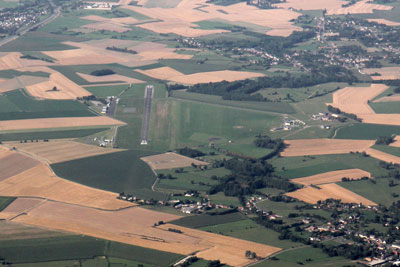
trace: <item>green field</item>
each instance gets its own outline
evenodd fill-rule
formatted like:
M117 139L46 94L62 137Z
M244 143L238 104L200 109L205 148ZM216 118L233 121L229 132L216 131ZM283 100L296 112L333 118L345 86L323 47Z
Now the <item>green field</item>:
M190 93L182 91L173 91L171 95L175 98L195 101L200 102L220 105L241 108L262 111L280 113L287 114L291 114L295 112L291 105L287 103L272 102L238 101L224 100L219 96L202 94L194 93Z
M44 118L67 117L80 117L95 116L97 115L88 110L87 106L77 101L67 100L36 100L29 96L22 90L17 90L8 92L0 96L0 120L10 120L25 119Z
M155 192L151 191L151 187L155 180L155 176L151 169L139 158L153 154L151 152L128 150L114 153L59 163L50 165L58 176L76 182L92 187L119 193L124 192L128 194L135 194L138 198L151 199L149 198L165 199L165 194Z
M160 63L164 65L172 68L184 74L192 74L200 72L209 72L214 71L227 70L226 65L212 64L207 63L201 64L194 60L172 59L162 59L164 60L160 60Z
M378 150L395 156L400 157L400 149L399 147L395 147L384 145L375 145L371 148Z
M270 259L254 265L256 267L273 267L277 266L284 267L303 266L322 267L327 266L332 267L355 266L362 266L354 262L346 259L342 257L330 257L319 249L310 247L306 247L284 252L276 256L277 260L270 260Z
M394 202L399 200L399 198L392 195L393 193L398 194L399 192L399 185L391 187L388 185L391 179L380 178L382 179L375 179L376 184L372 183L373 182L367 180L363 181L344 182L338 183L343 187L348 189L376 203L381 204L386 206L390 206ZM399 184L396 182L395 180L395 184Z
M222 215L197 215L184 217L180 219L174 221L168 222L170 223L181 226L185 227L194 228L198 228L211 226L216 225L229 223L244 220L246 219L246 216L238 212L233 212L235 213L230 213Z
M157 185L157 188L160 188L172 190L190 190L207 191L211 185L218 184L218 181L209 178L214 175L220 177L230 174L230 171L224 168L209 169L204 171L191 167L183 168L184 172L182 173L177 173L173 170L158 170L157 173L166 175L170 174L176 179L161 179ZM202 183L203 185L198 184Z
M375 112L375 113L382 114L389 114L400 113L400 106L398 102L376 102L378 103L371 102L373 103L369 103L369 104Z
M0 213L3 210L9 205L17 198L13 197L0 197Z
M356 124L344 127L338 130L335 139L356 139L375 140L381 136L390 136L394 134L400 135L400 126L382 125L376 124L372 124L356 123Z
M335 155L329 155L294 157L287 157L275 158L270 161L276 169L276 174L285 178L295 178L313 175L325 172L345 169L358 168L370 172L373 177L386 176L387 172L388 171L379 166L379 160L371 157L365 157L360 154L339 154ZM285 170L281 170L283 166Z
M221 234L238 238L254 242L273 246L281 248L287 248L296 247L302 245L299 243L295 243L288 240L280 240L278 237L280 234L272 230L266 228L257 224L251 220L247 219L238 221L225 223L203 227L198 229L205 231Z
M0 47L0 52L13 52L36 51L52 51L61 50L74 49L76 48L71 46L61 43L67 41L82 41L82 39L70 36L61 35L57 35L43 32L36 31L34 32L29 32L15 40Z
M9 262L20 264L19 266L30 266L30 264L37 263L37 266L69 266L64 264L71 260L83 260L85 266L111 266L104 262L105 258L95 258L101 256L112 257L111 262L134 263L146 264L144 266L153 266L162 267L174 263L185 256L174 254L115 242L83 236L74 235L72 236L66 236L46 238L23 239L0 241L0 256ZM54 265L45 262L53 262L61 265Z
M12 132L0 133L0 141L10 141L29 140L50 139L73 138L78 138L88 136L100 132L110 129L108 128L87 128L89 129L84 129L62 130L45 131L23 132Z
M9 8L13 8L18 6L19 2L17 1L9 1L1 0L0 3L0 9Z

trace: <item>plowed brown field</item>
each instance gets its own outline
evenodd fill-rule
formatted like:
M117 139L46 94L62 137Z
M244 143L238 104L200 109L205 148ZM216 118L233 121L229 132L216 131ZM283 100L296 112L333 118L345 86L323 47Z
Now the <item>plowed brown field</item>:
M23 151L45 160L50 164L66 161L82 158L105 154L123 151L123 149L118 149L102 148L98 146L90 145L85 144L68 140L56 140L48 142L37 142L29 143L11 142L7 143L7 146L15 147L19 150Z
M285 140L285 142L288 146L282 153L281 151L281 156L288 157L298 156L313 155L338 154L341 154L353 152L360 152L364 151L371 146L376 142L372 140L356 140L334 139L302 139L300 140Z
M14 120L4 121L0 121L0 130L3 131L15 130L32 129L45 129L56 128L75 127L98 126L125 125L125 123L108 117L102 116L95 117L77 117L69 118L71 117L63 118L54 118L34 119Z
M169 152L167 153L152 156L144 157L140 158L144 161L153 169L155 170L164 169L169 169L176 168L192 166L190 165L193 163L197 165L207 165L208 163L187 157L174 153Z
M311 176L293 179L291 179L292 182L301 184L306 185L316 185L332 183L338 182L342 181L342 178L359 179L363 177L371 177L371 173L358 169L348 169L344 170L341 170L328 172L315 175Z
M375 205L377 204L363 197L336 184L325 184L323 185L319 185L320 189L308 186L298 190L285 194L291 197L298 199L302 201L314 204L319 200L325 200L329 198L337 199L341 199L342 202L347 203L361 203L364 205Z
M199 256L209 259L220 259L221 261L233 266L240 266L251 262L245 256L245 251L249 249L264 257L281 249L277 248L224 236L186 228L173 225L163 225L159 227L153 227L153 224L161 220L167 222L179 218L178 216L169 214L162 213L135 207L118 211L104 211L61 203L47 202L32 210L25 216L20 216L13 220L22 223L46 227L52 229L63 230L140 246L171 252L184 254L199 253ZM183 233L177 233L166 230L170 228L180 229Z

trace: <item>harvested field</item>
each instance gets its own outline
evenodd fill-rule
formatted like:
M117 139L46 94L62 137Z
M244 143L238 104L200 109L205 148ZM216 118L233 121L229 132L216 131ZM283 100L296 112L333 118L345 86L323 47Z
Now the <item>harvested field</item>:
M308 186L304 188L285 194L291 197L298 199L302 201L314 204L319 200L325 200L329 198L337 199L341 199L342 202L347 203L361 203L364 205L375 205L377 204L361 196L338 185L333 183L334 184L326 184L318 186L322 189L319 189Z
M400 136L397 136L394 138L394 142L389 145L395 147L400 147Z
M348 7L341 7L349 3L347 1L337 0L326 0L322 1L316 0L288 0L284 3L276 4L275 6L288 9L293 8L299 10L327 10L327 15L339 15L352 14L373 13L373 9L380 10L390 10L394 7L389 6L369 3L369 0L363 0L356 3Z
M293 179L291 179L291 183L292 182L304 185L318 185L339 182L341 182L343 177L345 177L351 179L359 179L363 177L368 177L369 179L372 175L368 172L358 169L347 169L345 170L341 170L328 172L315 175L311 176Z
M141 24L136 26L160 33L173 33L188 37L195 37L224 32L227 31L218 29L214 30L204 30L199 28L195 22L207 20L221 19L233 23L240 22L244 22L264 27L267 34L272 34L282 36L290 35L295 30L301 31L301 28L293 25L291 20L296 18L301 14L287 9L273 9L275 10L262 9L249 5L244 2L227 6L219 6L211 4L207 4L205 0L182 0L175 8L150 8L125 5L123 8L129 9L159 21L156 22ZM275 30L270 33L267 32L271 30Z
M164 67L160 68L153 69L147 70L135 70L148 76L158 79L167 80L179 83L188 84L206 83L210 82L233 81L249 79L259 77L265 76L264 74L251 72L231 71L227 70L223 71L218 71L197 73L188 75L185 75L169 67Z
M14 213L21 213L25 211L27 211L39 205L40 204L45 202L46 201L42 199L26 198L18 198L10 204L7 208L3 210L3 212Z
M46 227L52 229L63 230L140 246L171 252L182 254L187 254L199 252L199 256L208 259L220 259L221 261L233 266L240 266L250 262L245 257L245 250L250 248L261 256L266 256L281 249L251 242L191 229L181 227L173 225L162 225L158 227L153 227L153 224L161 220L167 222L179 218L178 216L162 213L135 207L118 211L104 211L61 203L47 202L30 211L26 216L20 216L12 221ZM168 228L180 229L183 233L168 232Z
M38 98L47 99L75 99L80 97L88 96L92 94L80 86L76 84L63 75L59 73L52 73L49 80L44 82L26 86L27 91L33 96ZM58 90L53 90L54 87Z
M14 152L9 152L7 156L1 158L0 163L0 181L2 181L12 176L16 175L36 166L40 164L40 162L24 155Z
M76 49L56 51L48 51L42 52L51 57L56 59L58 64L65 65L70 65L93 64L110 64L119 62L121 58L112 56L104 52L100 51L93 50L89 48L90 49ZM70 44L67 41L66 44Z
M385 91L388 87L383 84L371 84L371 87L347 87L337 91L333 93L333 102L331 105L338 108L342 111L355 114L358 116L360 114L374 114L373 109L368 105L368 101Z
M0 131L22 130L25 129L43 129L60 128L79 127L100 126L123 125L126 123L107 117L103 116L99 116L95 117L89 117L57 118L29 119L1 121L0 122Z
M384 19L366 19L371 22L376 22L380 24L383 24L389 26L400 26L400 23L398 22L396 22Z
M105 154L123 151L123 149L118 149L102 148L98 146L89 145L81 143L68 140L56 140L48 142L39 142L27 143L13 142L7 143L7 146L16 147L17 149L40 158L52 164L82 158Z
M34 60L21 58L22 54L18 52L13 52L9 53L1 53L0 56L0 70L18 69L21 68L32 66L38 66L42 65L44 66L53 65L53 63L48 62L40 60Z
M388 125L393 125L400 126L400 114L357 114L358 117L362 119L363 123L379 124Z
M45 238L65 235L65 233L46 230L36 227L32 227L20 224L21 223L1 221L0 224L0 241L13 240L22 239ZM2 216L7 213L1 212L0 217L4 217Z
M91 23L93 24L88 24L81 26L82 28L93 29L97 31L101 31L102 30L115 32L122 33L126 32L130 30L130 28L125 27L116 23L114 23L110 21L101 21L103 22Z
M366 153L372 157L373 157L386 162L390 162L394 164L400 164L400 157L383 152L372 148L370 148L366 150Z
M343 154L353 152L360 152L364 151L374 144L376 142L373 140L357 140L335 139L304 139L300 140L285 140L285 142L288 146L282 153L281 151L281 156L288 157L298 156L313 155L338 154Z
M397 95L386 96L378 99L373 102L400 102L400 94L395 94Z
M167 153L151 156L140 158L144 161L153 169L155 170L164 169L169 169L192 166L190 165L193 163L197 165L208 165L208 163L204 162L184 156L181 155L176 153L167 152Z
M135 205L129 202L120 200L117 199L118 194L88 187L80 184L71 182L58 177L53 173L47 164L42 163L17 175L8 178L0 182L0 194L4 196L29 197L38 197L79 205L103 209L118 209Z
M363 69L363 73L364 72L370 75L373 80L393 80L400 79L400 67L385 67L381 68L373 68ZM381 75L377 76L371 74L376 74L374 73L378 73Z
M87 81L91 83L110 82L118 81L124 83L136 84L139 83L145 83L145 82L140 80L121 75L115 74L103 76L95 76L87 74L79 73L76 74L78 75Z

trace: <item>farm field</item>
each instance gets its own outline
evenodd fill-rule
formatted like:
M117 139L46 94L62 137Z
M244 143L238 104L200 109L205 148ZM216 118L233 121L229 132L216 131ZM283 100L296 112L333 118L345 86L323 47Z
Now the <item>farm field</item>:
M110 128L87 128L85 129L77 129L65 130L57 131L59 130L45 131L21 132L4 132L0 133L0 141L19 141L24 140L55 139L77 138L82 137L88 136L96 133L104 131Z
M292 182L304 185L318 185L338 182L342 181L342 178L346 178L353 179L357 180L364 177L369 177L372 175L371 174L362 170L358 169L345 169L347 170L343 170L328 172L306 177L293 179L291 180Z
M306 139L302 140L286 140L285 143L289 146L280 154L284 157L302 156L309 155L339 154L354 152L360 152L364 151L373 145L374 143L373 141L365 140L355 140L333 139Z
M172 221L169 223L185 227L193 228L197 229L211 226L216 225L230 223L247 219L247 217L242 214L238 212L232 212L234 213L230 213L221 215L197 215L184 217L177 219L179 220Z
M63 128L97 126L105 126L120 125L124 125L124 123L120 121L103 116L99 116L95 117L83 117L55 118L28 119L10 120L0 121L0 131L23 130L44 129Z
M394 142L390 144L389 145L389 146L394 147L400 147L400 136L398 135L396 135L394 139Z
M34 99L21 90L15 90L17 91L8 92L0 96L0 101L1 105L0 110L0 121L11 120L43 118L72 117L81 117L96 116L93 112L89 111L87 107L78 101L66 100L57 101L53 100L38 100Z
M302 201L314 204L319 200L325 200L329 198L337 199L341 199L342 202L347 203L361 203L364 205L376 205L376 203L365 198L336 184L324 184L317 186L320 188L316 188L309 186L297 190L286 194L291 197L298 199Z
M168 153L150 156L147 156L140 159L144 161L154 170L169 169L185 167L191 166L192 164L201 165L206 165L209 163L204 162L184 156L180 155L176 153L166 152Z
M48 227L59 230L65 230L74 232L112 240L180 254L187 254L201 249L202 251L197 253L197 256L208 259L219 259L223 262L233 265L243 264L250 261L242 255L246 246L250 246L260 255L265 256L280 249L259 244L196 230L166 224L156 228L152 227L155 221L163 220L165 222L178 218L177 216L150 211L136 207L113 212L109 212L59 203L54 203L48 202L30 211L26 216L17 217L14 221L27 224ZM166 230L172 227L184 233L176 233ZM166 239L167 242L158 242ZM137 216L132 217L133 213ZM95 220L96 224L92 224Z
M338 129L336 134L335 139L353 139L376 140L380 136L389 136L393 134L400 135L400 126L385 125L381 125L362 123L358 123L351 125L347 126Z
M375 148L370 148L365 151L365 152L372 157L376 158L383 161L395 164L400 164L400 160L399 151L397 150L395 151L397 155L397 156L393 153L389 153L374 149Z
M150 152L129 150L96 156L58 163L50 165L51 167L58 176L88 186L117 193L124 192L128 194L133 194L140 198L147 198L151 197L164 200L167 196L162 193L152 191L151 187L155 181L156 177L148 165L139 158L153 154Z
M24 153L32 154L36 157L43 159L51 164L67 161L83 158L105 154L119 152L123 150L117 149L102 148L98 146L93 146L67 140L55 140L57 141L43 142L25 143L15 142L7 143L7 147L14 147L21 151L26 152Z
M307 156L277 158L270 161L277 170L276 174L285 178L292 179L321 174L322 173L341 170L352 169L359 169L371 173L371 177L379 177L388 175L386 170L379 166L379 160L372 157L366 157L361 153L357 154L335 154L329 155Z

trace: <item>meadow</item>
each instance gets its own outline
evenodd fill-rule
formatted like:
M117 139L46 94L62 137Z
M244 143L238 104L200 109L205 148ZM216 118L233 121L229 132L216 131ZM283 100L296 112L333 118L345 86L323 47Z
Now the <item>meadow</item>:
M247 219L247 217L241 213L237 212L232 212L234 213L230 213L221 215L198 215L183 217L177 220L169 222L169 223L185 227L193 228L197 229L198 228L207 227L215 225L230 223Z
M369 103L369 104L376 113L381 114L389 114L400 113L400 106L398 102L378 102L376 103Z
M77 101L67 100L36 100L29 96L22 90L17 90L8 92L0 96L0 120L12 120L23 119L44 118L67 117L80 117L95 116L97 115L88 110L87 106Z
M114 192L119 193L124 192L128 194L133 194L140 198L148 199L152 197L159 199L165 199L166 195L161 193L151 191L151 187L156 178L151 169L139 158L153 154L151 152L128 150L104 155L91 157L64 162L50 165L57 175L63 178L92 187Z
M371 148L378 150L395 156L400 157L400 148L398 147L389 146L385 145L375 145Z
M0 211L4 210L7 206L11 204L16 198L14 197L0 197Z

